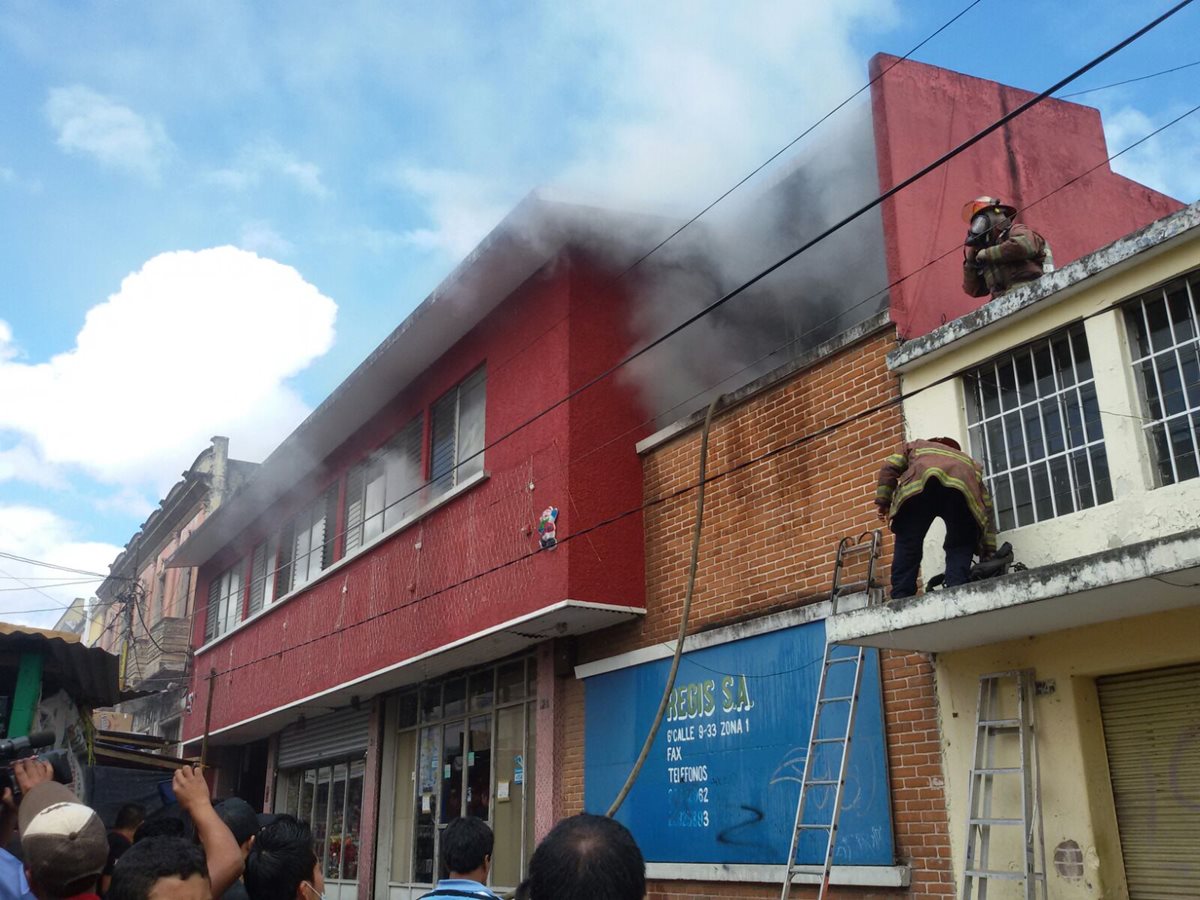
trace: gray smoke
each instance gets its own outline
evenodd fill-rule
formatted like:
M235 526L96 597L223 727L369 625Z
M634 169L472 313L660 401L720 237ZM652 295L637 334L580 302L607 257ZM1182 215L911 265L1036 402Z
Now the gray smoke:
M876 209L858 219L627 367L623 377L634 381L649 412L663 425L703 407L712 395L737 389L880 311L888 304L881 218ZM878 181L869 106L864 104L829 123L784 166L784 173L765 185L748 185L671 241L639 268L637 309L634 326L640 344L658 336L749 279L877 195Z

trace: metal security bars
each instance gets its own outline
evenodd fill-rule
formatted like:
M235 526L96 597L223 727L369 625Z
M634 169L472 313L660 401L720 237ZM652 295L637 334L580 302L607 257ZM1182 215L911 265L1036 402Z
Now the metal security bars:
M1197 477L1200 473L1200 297L1200 272L1193 272L1135 300L1125 307L1126 324L1130 337L1134 371L1139 379L1146 418L1144 428L1154 455L1159 483L1165 485Z
M1060 516L1111 501L1112 493L1092 367L1083 325L1078 324L998 358L965 375L971 454L984 462L988 487L992 494L998 530L1003 531Z

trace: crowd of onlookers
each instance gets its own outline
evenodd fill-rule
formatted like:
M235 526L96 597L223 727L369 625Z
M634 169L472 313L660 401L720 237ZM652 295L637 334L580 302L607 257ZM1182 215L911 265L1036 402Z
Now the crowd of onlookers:
M122 806L109 830L95 810L81 803L70 788L54 781L51 765L32 758L12 763L15 791L5 788L0 806L0 847L8 847L16 831L20 858L0 848L0 900L293 900L325 900L323 876L309 825L289 815L261 815L243 800L234 797L213 805L207 782L198 767L186 766L176 771L171 783L179 814L147 818L141 805ZM645 893L645 864L630 831L612 819L583 813L560 821L537 847L529 863L529 875L512 896L534 900L641 900ZM470 817L450 821L441 836L442 877L426 898L498 898L487 885L492 860L493 834L486 822Z

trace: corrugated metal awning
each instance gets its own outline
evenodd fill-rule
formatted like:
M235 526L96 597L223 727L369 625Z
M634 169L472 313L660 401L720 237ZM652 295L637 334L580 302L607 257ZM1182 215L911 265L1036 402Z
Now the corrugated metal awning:
M121 691L119 684L119 660L117 656L97 647L92 647L36 630L13 630L0 634L0 653L18 654L39 652L43 657L43 696L60 687L78 703L91 707L112 706L122 701L146 695L151 692Z

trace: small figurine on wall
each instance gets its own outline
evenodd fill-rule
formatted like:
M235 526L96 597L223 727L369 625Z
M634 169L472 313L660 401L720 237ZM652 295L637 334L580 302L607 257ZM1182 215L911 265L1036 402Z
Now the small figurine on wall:
M559 512L557 507L550 506L542 514L538 524L538 530L540 537L540 548L546 550L554 548L557 544L556 529L556 522Z

